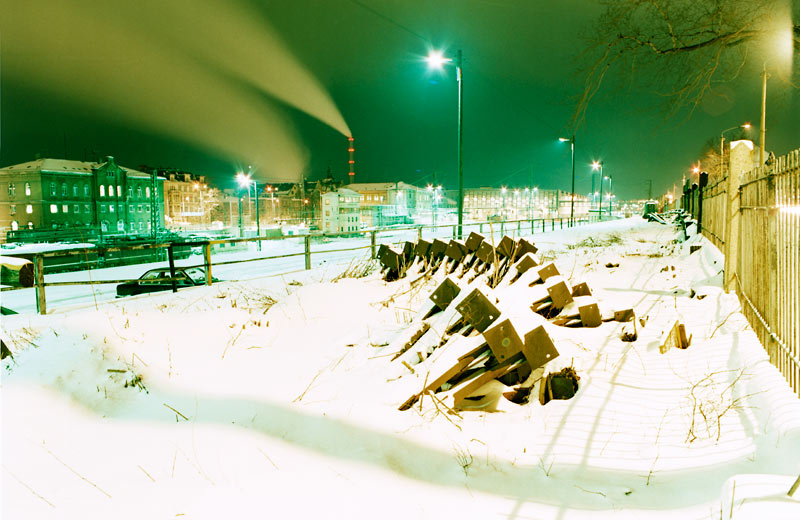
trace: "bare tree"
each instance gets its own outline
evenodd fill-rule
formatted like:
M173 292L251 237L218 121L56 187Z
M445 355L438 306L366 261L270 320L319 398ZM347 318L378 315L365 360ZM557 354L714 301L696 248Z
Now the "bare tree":
M705 96L713 92L714 87L739 76L748 58L754 59L758 46L762 51L779 37L793 41L795 56L800 50L800 24L793 23L789 0L784 4L771 0L601 0L604 9L596 22L584 56L586 62L584 90L577 103L572 123L575 127L583 123L587 107L603 85L609 82L647 87L665 97L668 117L683 111L692 112ZM800 10L795 4L795 21Z

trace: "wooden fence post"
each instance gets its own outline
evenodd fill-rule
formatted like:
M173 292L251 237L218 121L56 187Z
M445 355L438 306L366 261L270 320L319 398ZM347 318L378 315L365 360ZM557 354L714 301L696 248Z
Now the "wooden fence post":
M735 288L734 279L738 262L739 250L738 246L740 234L740 178L744 170L744 161L734 160L733 154L739 155L736 147L730 151L731 156L726 191L726 209L724 215L725 220L723 253L724 257L723 286L726 293L730 293Z
M371 248L371 259L375 259L377 254L376 243L376 231L374 230L370 232Z
M203 246L204 265L206 278L206 285L212 285L212 274L211 251L211 247L210 243L206 242Z
M42 315L46 314L46 303L43 268L43 257L37 254L34 258L35 291L37 310Z
M311 239L310 235L305 235L304 239L305 251L305 269L310 271L311 267L311 243L310 239Z

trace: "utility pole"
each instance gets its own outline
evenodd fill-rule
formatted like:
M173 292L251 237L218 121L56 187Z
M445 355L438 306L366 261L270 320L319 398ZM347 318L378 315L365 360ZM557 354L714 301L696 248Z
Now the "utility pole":
M257 236L260 236L260 227L259 202L258 183L254 180L253 182L256 200L256 212ZM258 244L258 250L261 251L261 242L259 239Z
M457 238L462 238L463 211L464 199L463 176L463 87L462 52L460 48L457 53L457 72L458 94L458 198L457 209L458 215Z
M648 200L652 200L652 179L648 179Z
M765 144L766 122L766 105L767 83L767 79L768 77L766 69L766 64L765 62L762 74L762 104L761 108L760 131L759 156L759 165L763 167L765 159Z
M243 237L243 233L242 210L242 196L241 187L239 188L238 199L238 217L239 231L240 233L239 238Z

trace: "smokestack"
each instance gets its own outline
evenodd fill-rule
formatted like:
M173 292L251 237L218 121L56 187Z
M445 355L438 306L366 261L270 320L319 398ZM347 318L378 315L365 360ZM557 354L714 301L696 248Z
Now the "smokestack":
M348 174L349 184L352 184L354 181L355 172L354 171L354 150L355 152L354 145L354 139L352 136L348 138L348 147L349 161L348 159L349 167L349 172Z

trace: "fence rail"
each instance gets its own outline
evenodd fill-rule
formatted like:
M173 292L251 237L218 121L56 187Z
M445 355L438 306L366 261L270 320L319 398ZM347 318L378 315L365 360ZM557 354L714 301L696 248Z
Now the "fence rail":
M703 234L719 247L726 258L726 290L735 290L742 304L743 312L758 336L771 361L781 372L794 391L800 396L800 150L795 150L767 165L739 173L733 168L726 182L703 188L694 188L700 195L686 194L697 197L700 203L692 212L702 222L698 222Z
M206 285L213 285L212 274L214 267L253 262L261 262L296 257L304 257L304 270L311 270L311 256L362 250L370 250L370 258L375 259L378 245L395 243L395 240L379 241L390 233L413 231L421 239L426 229L429 233L444 229L452 229L452 237L457 239L457 224L443 224L441 225L405 226L336 234L290 236L286 237L255 237L215 239L130 245L132 246L97 247L90 250L100 256L109 252L119 252L149 250L166 250L172 277L166 280L173 280L175 272L175 249L190 246L203 248L203 262L195 265L185 265L181 268L201 267L205 269ZM513 235L532 234L600 221L602 216L592 215L573 219L561 218L464 223L461 231L465 235L472 231L483 233L486 227L491 231L499 230L500 236L509 232ZM212 247L218 245L230 245L253 242L265 242L277 240L295 240L303 238L303 250L294 253L212 262ZM62 258L76 255L76 250L59 250L33 254L34 272L34 294L37 312L47 314L46 287L117 284L137 281L137 279L109 279L95 280L91 279L71 281L49 282L44 281L45 267L44 260L48 258ZM312 239L344 237L369 237L369 244L353 247L312 250ZM2 287L2 292L28 289L25 287ZM91 263L88 259L82 265L91 273ZM173 283L173 292L178 290Z

